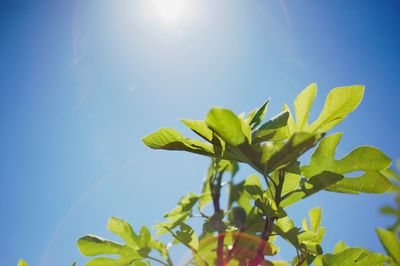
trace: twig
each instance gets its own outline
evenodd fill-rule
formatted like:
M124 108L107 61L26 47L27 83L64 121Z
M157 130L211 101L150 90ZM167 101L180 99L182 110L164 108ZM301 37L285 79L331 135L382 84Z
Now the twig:
M164 262L154 257L150 256L146 257L151 260L155 261L163 265L167 266L171 265L169 264Z

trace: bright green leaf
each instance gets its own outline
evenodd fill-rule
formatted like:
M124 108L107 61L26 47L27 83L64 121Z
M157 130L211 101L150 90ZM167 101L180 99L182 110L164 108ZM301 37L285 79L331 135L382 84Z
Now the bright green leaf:
M295 129L295 124L292 113L291 114L290 107L286 104L284 104L283 108L283 112L288 112L288 118L287 122L286 131L287 136L291 136L294 133Z
M310 126L310 130L313 131L327 132L328 131L343 120L350 113L358 106L361 101L363 97L364 91L364 86L358 85L342 87L335 88L330 91L326 99L325 104L322 111L319 116Z
M107 255L119 255L119 258L115 258L99 257L92 260L87 263L86 266L98 266L102 265L109 266L107 265L124 266L130 264L134 261L143 259L151 249L147 245L149 241L142 241L145 239L151 238L142 234L150 234L142 229L140 235L136 234L128 223L116 217L109 218L108 229L119 236L127 243L123 245L92 235L88 235L83 237L78 240L78 246L81 253L86 256Z
M343 174L355 171L367 171L362 176L355 178L345 178L329 190L340 192L351 193L365 192L370 193L381 193L385 192L391 188L391 183L379 172L390 166L391 162L390 158L376 148L365 146L357 148L341 159L337 160L334 157L336 148L343 134L337 133L323 139L313 154L309 165L302 167L302 174L307 177L312 176L323 171L329 171L341 174Z
M29 266L27 262L23 259L20 259L18 263L18 266Z
M266 100L261 107L258 108L256 112L254 112L254 113L251 117L249 124L252 129L256 128L262 121L264 117L267 110L267 107L270 100L270 98Z
M350 247L343 242L344 241L339 241L335 246L333 252L333 254L336 254L342 252L344 250L349 248Z
M326 190L337 192L341 192L345 193L356 194L360 192L369 193L385 193L391 189L392 185L388 179L379 172L367 172L362 175L358 177L350 178L345 178L335 184Z
M188 127L194 132L206 140L210 142L212 142L213 138L213 131L210 129L209 129L207 125L204 121L200 120L195 120L181 119L182 124L183 123Z
M387 230L381 228L377 228L376 231L380 240L386 251L393 259L394 261L400 265L400 243L399 239L396 235L396 234Z
M281 149L271 156L267 163L266 173L269 173L276 169L280 167L285 166L297 160L297 158L315 145L322 136L319 134L314 134L303 132L294 133Z
M317 232L320 226L322 216L321 212L321 208L312 208L309 213L311 229L313 232Z
M242 130L242 121L236 114L229 110L220 108L212 108L208 113L205 121L208 127L210 128L225 141L231 145L237 146L245 142L246 137Z
M313 102L317 92L317 88L316 83L312 83L303 90L296 98L294 102L294 106L296 118L296 131L307 131L308 127L308 116Z
M198 154L209 156L213 156L214 152L213 147L210 145L198 140L185 138L176 130L171 128L162 128L154 133L147 136L143 139L144 144L153 149L174 150L186 151Z
M258 129L253 133L253 144L256 144L265 141L271 141L282 140L286 138L287 136L286 127L289 116L289 112L285 111L277 115L267 122L265 123Z
M171 211L165 214L164 217L167 218L167 221L161 222L154 226L157 229L156 234L158 236L162 235L168 231L178 226L184 222L189 218L192 213L192 210L194 206L199 200L202 197L193 193L190 193L186 196L182 197L177 206Z
M251 195L253 196L257 196L262 197L263 191L260 181L257 175L253 174L246 178L244 185L245 190Z
M280 204L281 208L285 208L302 199L311 196L319 191L337 183L339 181L343 179L342 175L326 171L314 176L306 181L304 181L300 189L290 193L284 196L284 198Z

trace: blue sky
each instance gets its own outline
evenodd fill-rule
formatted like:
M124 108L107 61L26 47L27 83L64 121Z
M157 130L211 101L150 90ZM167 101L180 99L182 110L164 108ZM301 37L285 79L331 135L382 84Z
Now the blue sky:
M284 102L292 102L298 92L311 82L317 82L319 90L311 116L315 117L321 109L327 92L335 86L366 84L366 92L362 105L334 131L345 131L337 155L342 156L356 146L368 144L379 148L394 159L400 156L398 137L399 125L398 112L400 75L400 41L399 4L394 1L327 1L185 0L179 19L166 22L152 0L119 0L43 1L1 1L0 6L0 26L2 37L0 44L0 148L0 221L1 251L0 265L14 265L21 256L34 265L69 265L72 261L85 262L76 247L76 240L87 232L112 237L105 229L107 218L113 215L129 220L136 229L143 224L151 225L162 218L162 214L172 208L178 199L189 191L198 192L208 163L207 159L194 155L148 150L139 140L160 127L175 127L189 134L179 122L179 118L202 119L210 107L216 105L230 108L238 112L249 111L271 96L270 116L279 111ZM378 251L382 250L372 228L388 225L392 220L378 215L380 205L393 201L391 196L362 195L358 196L323 193L290 208L289 213L298 221L312 207L323 206L323 225L328 227L324 247L329 251L337 241L342 240L353 246L362 246ZM284 249L281 255L286 258L295 251ZM244 169L239 178L243 178L251 171Z

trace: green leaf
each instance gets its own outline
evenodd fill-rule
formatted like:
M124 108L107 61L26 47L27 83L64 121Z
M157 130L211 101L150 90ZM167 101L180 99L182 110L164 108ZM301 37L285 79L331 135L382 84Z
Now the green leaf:
M285 111L289 113L289 116L287 121L286 132L288 136L290 136L294 133L295 129L295 123L292 114L288 105L286 104L284 104L283 109L284 113Z
M287 123L289 116L289 112L285 111L284 111L274 117L270 120L265 123L258 129L253 133L253 144L257 144L264 141L274 141L286 139L287 135L286 129Z
M322 111L319 116L310 126L310 131L315 131L326 132L342 121L350 113L358 106L361 101L363 97L364 91L364 86L358 85L342 87L335 88L330 91L325 101L325 104Z
M241 228L245 225L247 216L246 211L241 207L240 207L236 206L238 207L233 207L230 211L229 215L229 219L232 225L233 225L237 228Z
M386 262L389 262L390 260L387 256L378 253L374 253L366 249L360 248L346 248L341 251L334 254L327 254L323 255L323 266L351 266L356 265L354 266L375 265L386 265Z
M268 98L263 104L262 106L257 109L257 110L251 117L249 124L252 129L256 128L262 121L265 115L270 98Z
M357 194L360 192L369 193L384 193L388 191L392 188L392 185L388 179L383 175L379 172L367 172L362 175L358 177L352 178L345 178L338 182L332 186L327 188L327 190L335 192L340 192L344 193Z
M387 206L384 206L380 208L380 212L383 214L392 215L400 215L400 211L394 209L393 207L389 206L385 205Z
M281 194L283 195L290 192L294 190L299 187L300 181L300 175L288 172L286 172Z
M272 261L273 265L276 266L290 266L290 263L289 262L281 261Z
M152 239L147 228L143 227L142 228L139 235L136 234L128 223L121 219L115 217L111 217L108 222L108 230L114 233L123 239L126 244L120 244L92 235L88 235L83 237L78 240L78 246L81 253L86 256L107 255L119 255L118 258L99 257L92 260L87 263L86 266L97 266L104 265L106 266L110 265L121 266L129 265L135 261L145 258L151 250L151 246L158 242Z
M214 156L214 151L212 146L201 141L193 139L184 138L177 130L170 128L161 128L160 130L147 136L143 140L144 144L153 149L171 150L175 150L186 151L194 153L209 156Z
M29 266L27 262L23 259L20 259L18 263L18 266Z
M195 250L197 250L199 246L199 242L198 238L195 234L193 229L188 225L184 223L180 224L180 230L177 231L174 236L180 242L190 247Z
M178 226L184 222L189 218L192 213L192 209L202 196L201 195L197 195L193 193L190 193L186 196L182 197L180 201L178 202L178 206L171 211L165 214L164 217L167 218L167 221L161 222L154 226L157 230L155 234L158 236L165 234L168 231Z
M380 172L390 166L391 162L390 158L376 148L365 146L356 148L347 155L341 159L337 160L334 159L335 152L342 135L341 133L336 133L323 139L311 157L310 164L301 168L303 176L309 177L324 171L329 171L343 174L358 171L366 171L362 176L355 178L345 178L329 190L338 192L353 193L363 192L370 193L381 193L385 192L391 188L391 183Z
M308 166L302 167L302 174L308 177L319 173L326 170L342 174L357 171L378 171L383 170L389 167L391 163L391 159L379 150L373 147L367 146L359 147L350 152L350 153L338 161L334 159L336 148L341 138L342 133L337 133L326 137L322 140L311 158L310 164Z
M284 196L284 198L280 204L281 208L285 208L302 199L310 196L316 193L321 190L333 185L343 179L343 176L339 174L327 171L323 172L307 180L303 180L302 184L301 189L294 191Z
M344 241L339 241L335 246L333 252L333 254L336 254L342 252L344 250L349 248L350 247L343 242Z
M379 238L386 251L393 259L396 263L400 265L400 242L398 238L395 233L389 231L381 228L377 228L376 231Z
M195 120L181 119L181 122L191 129L191 130L197 134L201 137L210 142L212 142L213 138L213 131L210 129L209 129L207 125L204 121L200 120Z
M307 131L308 129L308 118L311 107L317 92L317 88L316 83L312 83L303 90L296 98L294 102L294 106L296 118L296 131Z
M263 190L261 184L257 175L255 174L253 174L246 178L244 185L245 190L251 195L253 196L257 196L262 197L263 193Z
M319 140L322 136L319 134L315 134L304 132L295 132L280 150L273 154L267 163L266 173L270 173L274 170L280 167L286 166L294 161L296 161L298 157L314 146Z
M313 232L317 232L320 226L322 216L321 213L321 208L312 208L309 213L311 229Z
M242 129L242 121L236 114L229 110L220 108L212 108L208 113L205 121L208 127L210 128L225 141L231 145L237 146L245 142L246 137Z

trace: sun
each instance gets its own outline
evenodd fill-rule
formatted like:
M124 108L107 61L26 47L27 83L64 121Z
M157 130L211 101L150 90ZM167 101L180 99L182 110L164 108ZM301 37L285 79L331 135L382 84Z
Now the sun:
M170 21L174 21L178 19L181 13L183 7L184 1L185 0L155 0L155 4L156 4L162 17L166 20Z

